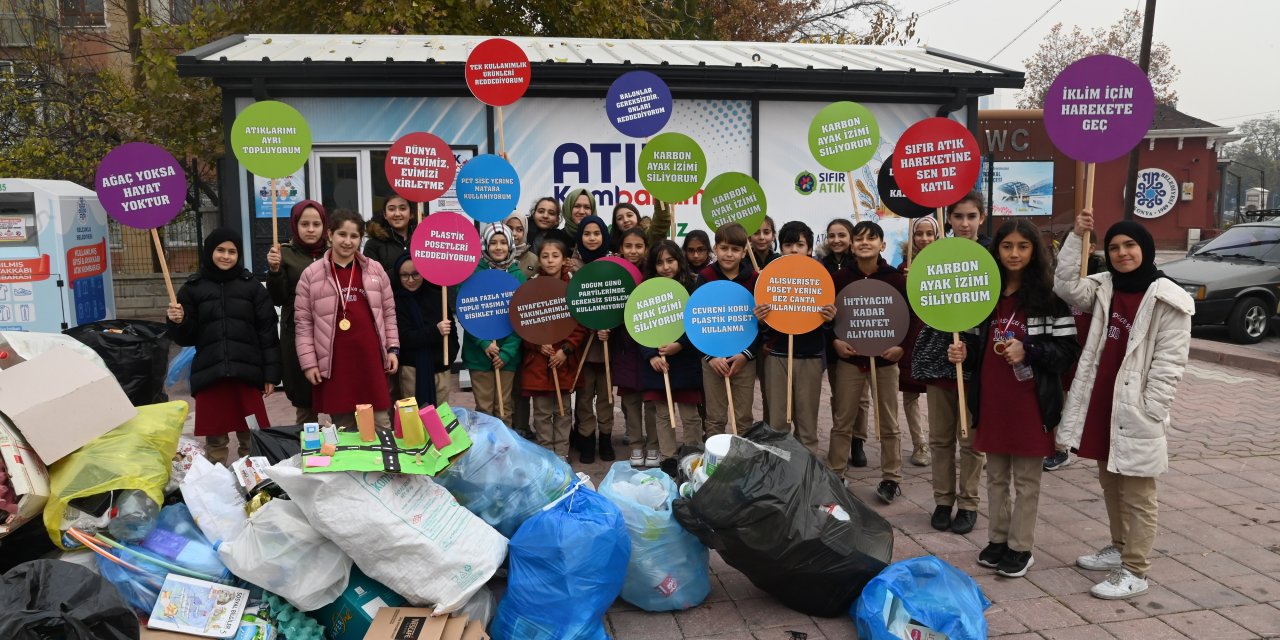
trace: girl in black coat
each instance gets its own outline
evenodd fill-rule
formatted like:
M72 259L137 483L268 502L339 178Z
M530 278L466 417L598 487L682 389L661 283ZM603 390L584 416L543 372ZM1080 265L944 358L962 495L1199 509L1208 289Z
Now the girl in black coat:
M195 435L207 437L206 456L213 462L228 462L229 433L237 433L239 455L248 453L248 418L253 418L262 429L270 426L263 399L272 394L281 374L277 316L267 291L241 263L241 236L233 230L218 227L207 236L202 247L200 270L190 277L177 293L178 303L168 306L168 332L178 345L196 347L190 382L196 405Z
M401 349L401 364L399 398L415 397L419 407L448 403L452 380L450 367L444 364L444 341L447 337L450 363L454 361L460 353L457 333L452 331L455 313L453 308L456 292L450 291L448 316L442 306L441 287L424 280L407 252L395 261L392 279Z

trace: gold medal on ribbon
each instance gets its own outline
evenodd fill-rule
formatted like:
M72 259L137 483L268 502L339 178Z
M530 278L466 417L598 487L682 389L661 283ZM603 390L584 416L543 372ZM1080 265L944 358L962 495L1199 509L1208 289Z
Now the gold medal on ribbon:
M339 329L343 331L349 330L351 326L351 322L346 317L342 318L338 324Z

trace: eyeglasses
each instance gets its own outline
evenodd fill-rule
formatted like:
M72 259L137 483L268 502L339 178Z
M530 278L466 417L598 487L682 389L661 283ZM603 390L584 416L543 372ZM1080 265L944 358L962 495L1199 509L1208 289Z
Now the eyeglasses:
M684 250L687 253L697 254L704 253L708 253L709 249L705 247L690 247Z
M399 276L401 280L405 280L410 281L419 279L422 277L420 273L414 272L412 273L401 273Z

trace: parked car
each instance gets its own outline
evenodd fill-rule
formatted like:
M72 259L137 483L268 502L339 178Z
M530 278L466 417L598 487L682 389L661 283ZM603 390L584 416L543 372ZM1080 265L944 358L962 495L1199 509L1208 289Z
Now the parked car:
M1196 310L1193 325L1226 325L1232 341L1244 344L1258 343L1269 333L1272 317L1280 312L1280 220L1269 220L1265 222L1237 224L1199 248L1190 257L1160 265L1162 271L1186 290L1195 300Z

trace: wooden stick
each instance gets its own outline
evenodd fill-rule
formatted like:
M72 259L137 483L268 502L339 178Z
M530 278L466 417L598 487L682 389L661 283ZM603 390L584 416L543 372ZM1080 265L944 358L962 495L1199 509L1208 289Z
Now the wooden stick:
M561 389L558 379L558 367L551 367L551 372L554 384L559 410L559 415L563 418L565 415L564 406Z
M737 435L736 428L736 418L734 406L734 401L729 377L724 378L728 404L728 422L729 432L733 435Z
M499 142L500 154L505 155L506 152L505 147L504 122L503 115L503 107L499 106L497 109L497 122Z
M855 181L851 170L850 172L846 172L848 187L853 205L855 216L855 223L860 222L860 209L856 190Z
M1095 180L1095 163L1087 163L1086 167L1085 190L1085 197L1084 208L1088 209L1092 209ZM1086 232L1082 238L1080 273L1081 278L1087 277L1088 273L1088 257L1090 253L1090 233Z
M793 366L794 334L788 334L787 370L786 394L786 422L788 425L792 424L792 415L793 393L792 387L793 379Z
M161 241L158 232L157 228L152 228L151 233L154 244L162 271L170 304L177 304L176 297L169 270Z
M936 239L941 239L945 234L944 212L944 208L940 207L936 209L938 224L938 238Z
M499 411L498 419L502 420L505 415L505 404L503 400L503 389L501 379L501 368L495 364L494 368L496 389L497 391L497 399Z
M967 410L967 404L963 374L963 363L955 363L956 370L959 405L960 435L961 438L968 438ZM957 345L961 344L961 339L958 332L953 332L953 344Z
M447 369L451 362L448 340L448 336L443 334L442 338L444 355L443 356L443 364ZM442 295L442 309L444 318L448 320L448 306L447 287L441 287Z
M276 179L272 178L270 181L271 203L271 211L272 215L271 219L272 235L272 242L273 246L279 246L277 219L277 206Z
M750 260L757 273L761 270L756 257L754 249L750 245L748 241L747 254Z
M420 202L415 203L417 222L421 223L423 216L423 207L424 203Z
M604 341L602 344L604 356L606 383L609 404L613 405L613 387L611 379L611 371L610 356L608 342Z
M674 429L676 422L674 410L674 406L668 369L663 371L663 376L666 395L667 406L669 414L670 425ZM668 364L665 356L660 356L664 364Z
M877 373L875 360L875 356L869 356L870 365L872 398L873 419L875 423L875 431L877 441L882 441L882 434L878 404L878 400L879 396L878 392Z
M912 221L908 226L908 237L906 261L906 265L909 270L911 264L914 246L914 231L915 227L914 220L916 219L911 219Z
M677 230L678 226L676 223L676 207L674 203L669 204L671 212L671 221L670 225L671 239L673 242L677 240Z
M580 376L586 361L586 356L590 348L595 337L595 332L593 331L589 333L589 338L584 349L572 383L571 387L576 388Z

